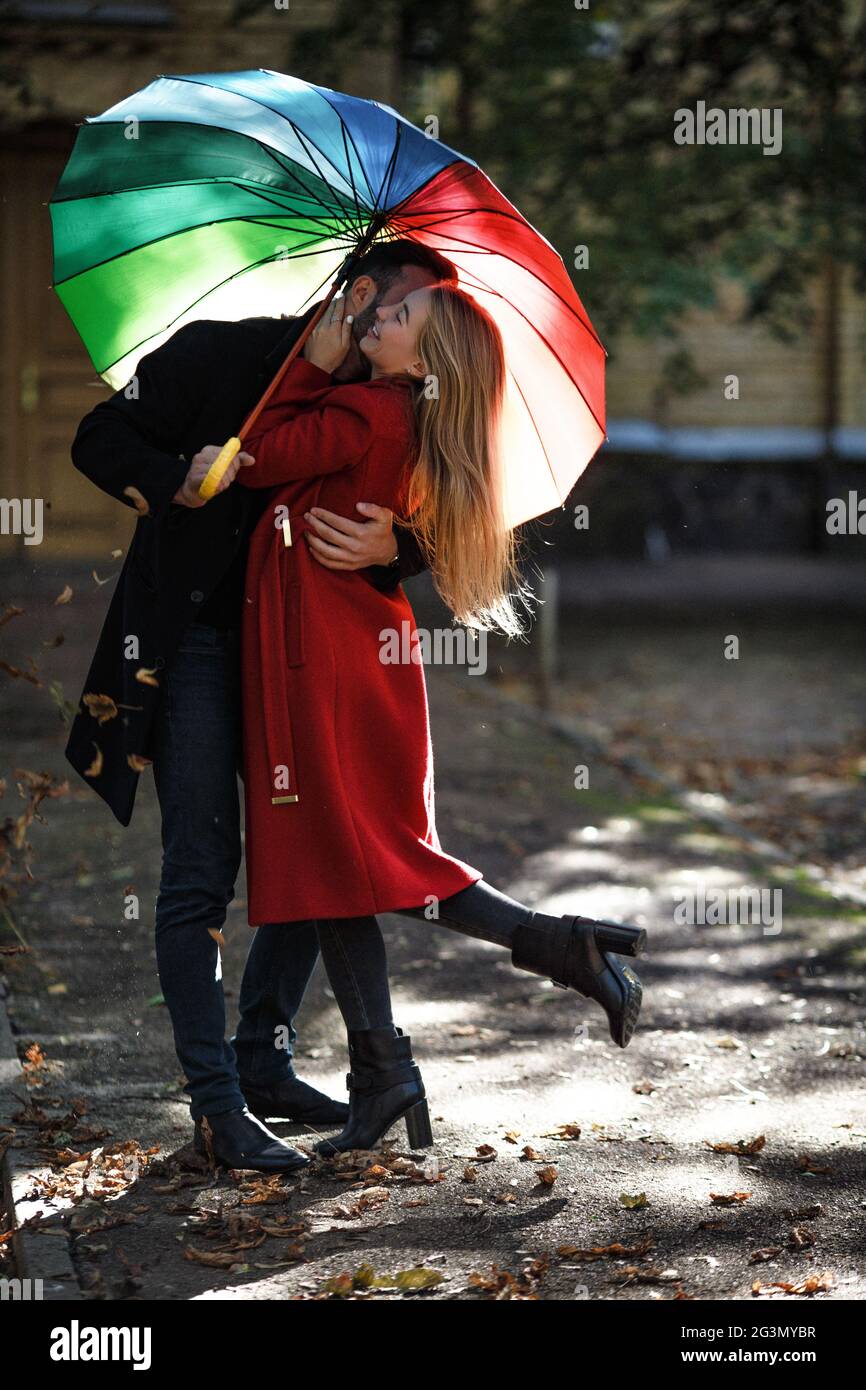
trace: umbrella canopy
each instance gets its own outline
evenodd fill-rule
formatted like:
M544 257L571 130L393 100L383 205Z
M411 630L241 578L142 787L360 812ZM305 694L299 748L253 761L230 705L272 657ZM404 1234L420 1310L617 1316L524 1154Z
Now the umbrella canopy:
M604 438L604 351L557 252L523 217L474 163L415 127L390 108L265 70L163 77L83 125L50 204L54 238L54 284L98 371L115 390L128 381L141 357L190 320L302 312L339 270L346 256L375 239L410 238L440 252L456 264L460 285L493 315L504 337L508 376L502 443L508 520L513 526L561 505Z

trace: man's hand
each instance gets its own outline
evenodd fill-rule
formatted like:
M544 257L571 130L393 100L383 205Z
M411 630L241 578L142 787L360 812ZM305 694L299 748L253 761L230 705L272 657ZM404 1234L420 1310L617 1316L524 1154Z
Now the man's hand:
M343 362L351 344L353 316L346 312L347 300L342 296L336 296L326 310L322 318L305 343L302 354L305 359L331 375Z
M208 445L196 454L193 459L184 482L175 494L172 501L177 504L195 508L205 505L207 500L198 496L198 489L210 467L221 451L222 446ZM240 468L254 464L255 457L241 450L229 465L215 492L215 496L226 490L232 483Z
M359 502L355 508L370 520L358 522L321 508L314 508L304 515L310 529L303 533L316 559L327 568L352 571L370 566L388 566L399 552L393 533L393 513L388 509L371 503Z

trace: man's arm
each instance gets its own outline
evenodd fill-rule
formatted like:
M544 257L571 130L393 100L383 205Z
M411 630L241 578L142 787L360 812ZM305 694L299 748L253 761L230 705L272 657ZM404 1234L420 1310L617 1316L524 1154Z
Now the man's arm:
M303 534L316 559L327 568L345 570L362 570L377 590L388 592L403 580L421 572L427 566L412 532L399 526L393 529L393 513L388 509L373 503L359 502L355 508L367 520L357 521L316 506L306 516L310 528Z
M185 483L191 464L178 456L175 445L203 388L207 364L201 346L200 324L190 324L176 332L166 343L141 359L131 383L97 405L81 422L71 449L73 465L105 492L132 508L137 503L124 489L132 487L145 498L153 513L167 507Z
M388 592L399 583L420 573L427 567L426 561L412 532L398 526L394 530L397 552L396 562L386 567L372 566L368 569L368 575L372 584L381 591Z

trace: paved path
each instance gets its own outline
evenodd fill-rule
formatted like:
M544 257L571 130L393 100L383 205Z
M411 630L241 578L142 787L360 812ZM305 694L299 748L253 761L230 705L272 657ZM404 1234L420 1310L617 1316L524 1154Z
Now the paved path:
M28 1244L66 1242L85 1298L308 1298L368 1265L380 1276L422 1266L440 1277L422 1297L454 1299L536 1295L544 1299L750 1298L755 1281L804 1290L776 1297L838 1299L865 1297L864 915L837 904L786 865L762 862L658 793L488 701L482 680L437 670L429 678L437 759L437 810L443 842L500 887L552 910L618 917L647 925L652 949L639 967L647 995L639 1031L624 1053L612 1044L596 1006L511 967L506 952L432 925L387 917L396 1020L412 1037L431 1100L436 1149L409 1160L402 1128L395 1132L394 1153L369 1174L318 1169L279 1188L200 1172L183 1152L191 1133L166 1011L157 1004L151 909L158 871L158 821L149 773L132 830L123 831L84 786L46 807L47 826L33 828L37 882L19 902L18 917L33 953L7 958L11 1020L20 1053L30 1046L30 1087L20 1086L12 1154L35 1173L24 1214L47 1213ZM673 920L673 892L682 886L723 889L754 885L784 892L781 931L754 925L682 926ZM298 1068L309 1080L340 1094L346 1062L340 1018L318 969L298 1024ZM62 730L45 717L42 693L16 689L18 744L3 764L62 772ZM238 902L228 923L224 970L234 999L250 934ZM67 662L67 682L92 634L93 611L82 615ZM131 886L144 904L140 923L123 922L123 893ZM574 790L574 765L589 762L590 788ZM74 1194L75 1203L46 1201L52 1190ZM311 1137L285 1126L301 1147ZM624 1252L591 1255L617 1243Z

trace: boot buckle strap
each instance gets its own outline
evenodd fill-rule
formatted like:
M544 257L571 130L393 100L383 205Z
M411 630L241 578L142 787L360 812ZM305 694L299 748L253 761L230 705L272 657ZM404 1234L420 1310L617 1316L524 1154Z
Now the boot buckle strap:
M349 1072L346 1076L346 1085L348 1090L358 1090L383 1089L390 1086L415 1082L421 1077L416 1065L412 1063L410 1067L403 1066L372 1072L363 1071L359 1072Z

